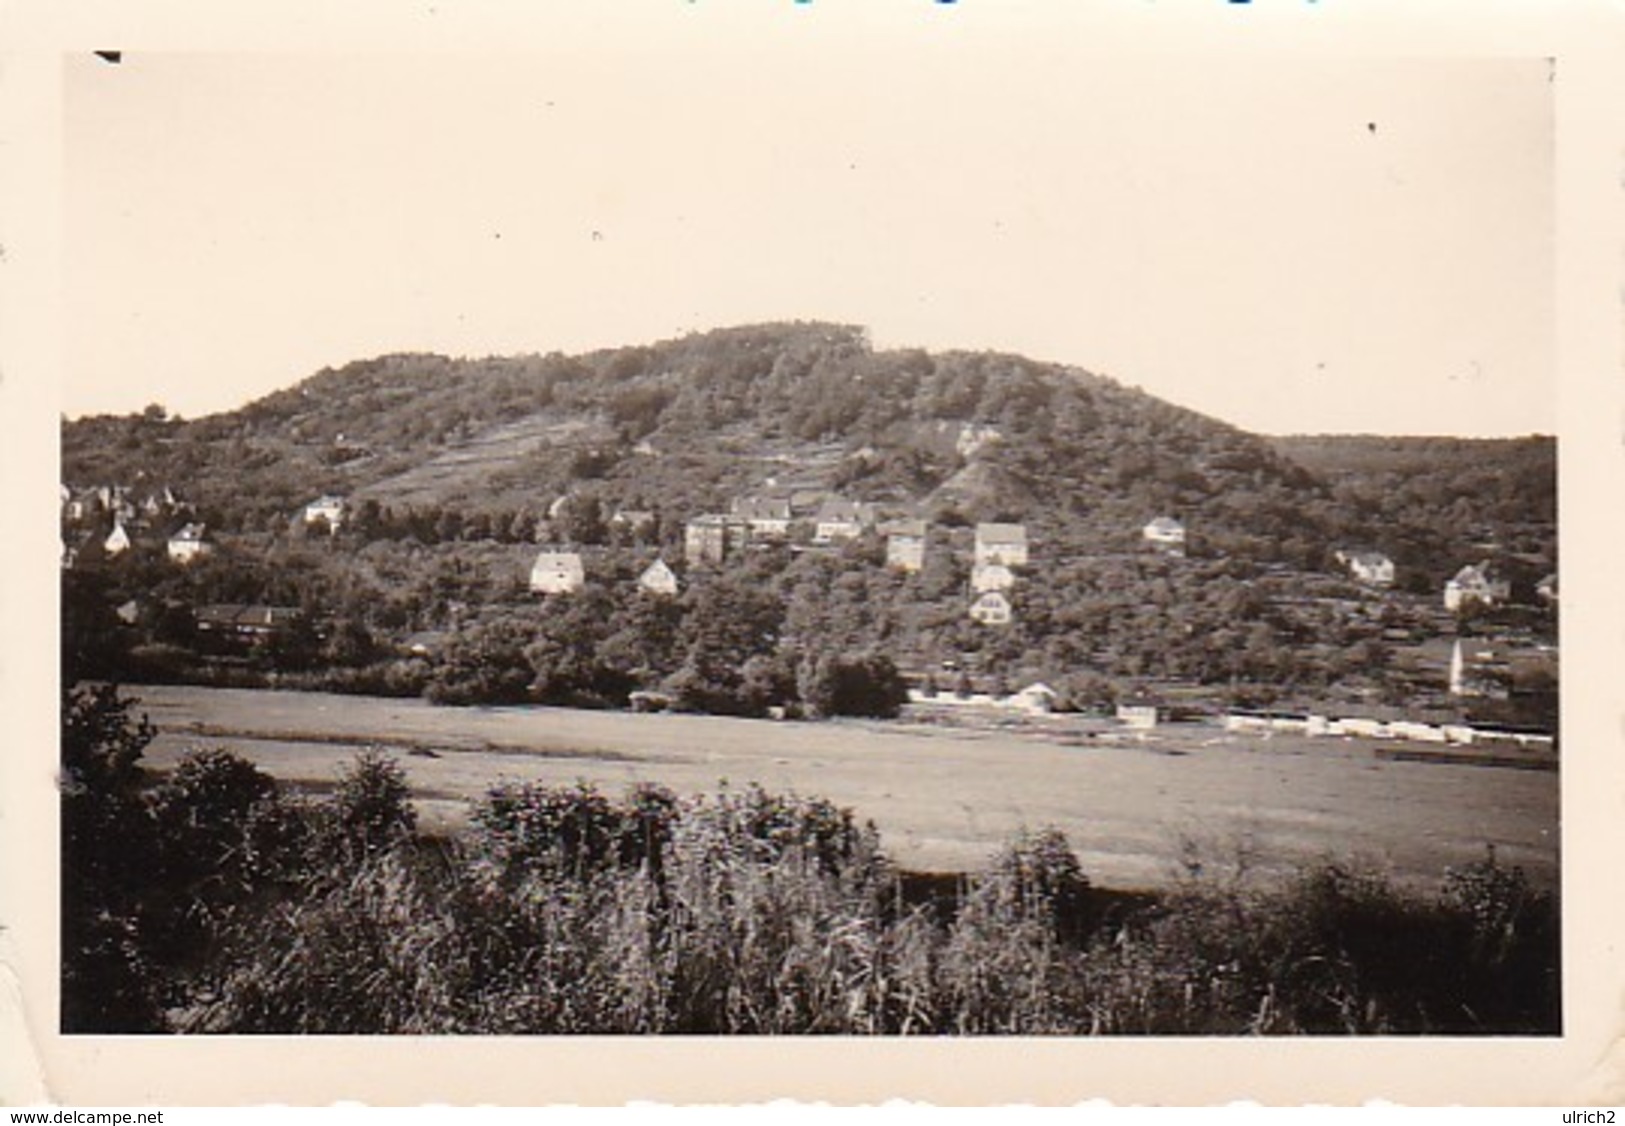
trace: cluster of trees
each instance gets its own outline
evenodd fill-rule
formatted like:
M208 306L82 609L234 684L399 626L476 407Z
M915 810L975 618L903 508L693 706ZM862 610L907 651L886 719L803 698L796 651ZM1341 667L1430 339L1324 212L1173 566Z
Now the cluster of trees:
M157 1031L166 1027L168 1010L209 983L198 978L221 931L231 919L299 886L316 866L341 856L350 867L382 853L412 834L416 821L399 768L379 755L362 755L338 781L332 801L315 806L279 798L273 780L246 761L221 750L196 751L168 774L155 775L142 760L157 730L110 685L76 684L64 690L62 705L62 1026L66 1031L117 1033Z
M906 682L889 656L831 638L786 634L785 602L770 589L729 575L694 583L677 599L634 593L620 597L596 585L576 595L550 600L545 606L493 612L454 632L436 663L426 694L440 703L550 703L592 706L625 706L634 690L656 689L678 706L710 713L761 716L775 709L818 715L895 716L907 698Z

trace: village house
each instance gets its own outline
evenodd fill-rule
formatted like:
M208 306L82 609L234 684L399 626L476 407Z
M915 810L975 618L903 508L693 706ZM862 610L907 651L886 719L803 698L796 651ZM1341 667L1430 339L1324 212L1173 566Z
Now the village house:
M1146 543L1159 550L1172 554L1183 555L1186 547L1186 529L1179 521L1167 516L1158 516L1146 524L1142 530L1142 535Z
M584 581L584 569L580 554L572 552L544 551L537 556L530 573L529 586L532 592L546 595L572 593L580 589Z
M1357 581L1368 585L1385 587L1393 584L1395 580L1395 568L1392 560L1384 554L1369 551L1355 552L1337 551L1336 559L1347 568L1351 577Z
M1510 596L1510 582L1496 574L1491 564L1485 563L1465 565L1447 582L1444 592L1444 606L1446 610L1455 611L1474 603L1488 607L1504 603Z
M113 529L103 541L102 547L105 553L110 556L115 556L129 549L132 541L122 521L115 521Z
M783 539L789 536L792 517L791 503L788 497L751 496L733 499L729 515L745 521L749 528L751 536L766 539Z
M1555 605L1558 600L1558 575L1554 572L1541 579L1535 588L1536 595L1544 604Z
M209 553L212 548L205 538L205 525L198 523L188 523L168 539L167 546L168 557L175 562L186 564Z
M886 565L907 572L918 572L923 568L927 531L926 522L915 519L892 521L881 525L879 530L886 538Z
M680 588L676 575L663 559L656 559L648 568L643 571L638 580L638 587L645 592L661 596L675 596Z
M1011 622L1013 615L1012 607L1007 597L999 591L990 591L982 594L972 605L968 613L972 619L984 625L1002 625Z
M1005 702L1009 706L1033 715L1047 714L1053 711L1059 694L1048 685L1042 682L1035 682L1008 697Z
M970 582L973 591L979 594L991 591L1006 591L1014 587L1015 575L1009 568L1000 563L973 564Z
M608 522L611 529L635 536L646 534L654 528L656 523L656 516L654 512L645 510L631 510L617 509L611 516Z
M302 510L302 521L307 525L322 523L326 525L330 533L336 534L343 523L346 513L346 503L343 498L328 494L306 504Z
M689 566L719 565L730 555L744 548L749 540L749 526L744 520L721 514L705 514L689 520L685 525L684 546L684 557Z
M839 540L855 539L868 527L872 527L876 521L876 513L872 505L832 497L826 500L819 509L815 521L814 542L827 544Z
M985 523L976 525L974 547L974 563L978 565L989 564L999 564L1008 567L1019 567L1027 565L1029 558L1027 533L1024 525L1007 523Z

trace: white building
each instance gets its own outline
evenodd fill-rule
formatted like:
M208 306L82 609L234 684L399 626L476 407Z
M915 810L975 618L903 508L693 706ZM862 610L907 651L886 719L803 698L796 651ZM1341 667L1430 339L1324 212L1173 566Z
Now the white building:
M994 591L1006 591L1013 588L1015 581L1014 573L1005 565L998 563L974 564L970 579L972 590L979 594Z
M816 515L814 541L820 543L829 543L858 538L867 527L872 527L876 521L876 514L872 505L831 497L823 503Z
M325 495L303 506L302 515L303 522L308 525L324 522L331 533L337 533L346 515L346 503L343 498L332 495Z
M573 552L544 551L538 555L531 570L529 584L532 592L543 594L571 593L580 589L584 582L584 569L580 555Z
M927 529L924 520L895 520L883 525L879 529L886 538L886 561L888 566L910 573L920 571L923 567L926 543Z
M1444 605L1447 610L1455 611L1475 602L1487 607L1503 603L1509 599L1511 588L1510 582L1494 574L1489 563L1463 566L1447 583L1444 592Z
M188 523L168 539L167 546L167 553L170 559L179 563L186 564L210 552L212 546L205 540L205 526L197 523Z
M645 592L662 596L675 596L680 588L676 575L663 559L657 559L639 576L638 585Z
M111 556L120 554L131 547L131 539L122 522L116 521L112 530L103 542L103 548L106 554Z
M991 591L981 595L972 605L969 612L971 618L984 625L1000 625L1007 624L1012 620L1013 612L1009 600L1002 592Z
M1351 577L1359 582L1374 586L1391 586L1395 580L1395 568L1392 560L1385 555L1377 552L1357 552L1347 553L1339 551L1337 555L1338 560L1347 567Z
M974 563L979 565L986 564L998 564L1010 567L1019 567L1027 565L1029 557L1027 533L1024 524L986 523L977 525L975 533Z
M1166 516L1158 516L1142 527L1142 536L1147 543L1161 550L1177 554L1184 554L1187 536L1185 527L1177 520Z

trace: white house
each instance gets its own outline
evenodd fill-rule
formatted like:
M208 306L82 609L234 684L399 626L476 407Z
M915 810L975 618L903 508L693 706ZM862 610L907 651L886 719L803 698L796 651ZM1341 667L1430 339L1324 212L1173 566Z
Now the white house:
M885 535L887 548L886 561L888 566L907 572L918 572L923 568L927 531L925 522L917 519L891 521L878 529Z
M820 543L829 543L839 540L856 539L866 528L874 525L876 516L873 506L837 498L830 498L823 503L816 515L814 541Z
M992 591L1005 591L1013 588L1015 581L1014 573L1006 566L1000 563L974 564L970 580L973 591L980 594Z
M633 510L617 509L609 518L609 526L613 529L622 530L632 535L642 535L652 530L656 523L656 513L646 510Z
M764 497L753 496L733 499L729 514L745 521L753 536L769 539L782 539L788 537L792 518L791 504L788 497Z
M1024 525L1005 523L986 523L977 525L975 533L974 564L999 564L1009 567L1026 566L1029 557L1027 532Z
M343 498L332 495L325 495L303 506L302 515L303 522L308 525L324 521L330 532L337 533L346 515L346 503Z
M1046 714L1052 711L1059 693L1043 682L1034 682L1006 699L1006 703L1011 707L1033 714Z
M1336 558L1346 566L1352 578L1359 582L1375 586L1391 586L1395 580L1395 568L1392 560L1385 555L1377 552L1345 552L1339 551Z
M1535 593L1545 604L1556 604L1558 600L1558 575L1554 572L1546 576L1536 585Z
M131 547L131 540L122 522L116 521L112 530L103 542L103 549L107 555L111 556L119 554Z
M1510 596L1510 582L1495 574L1490 564L1486 562L1481 564L1464 566L1447 582L1444 592L1444 605L1447 610L1454 611L1475 602L1485 606L1492 606L1505 602Z
M972 605L969 612L971 618L984 625L997 625L1008 624L1012 619L1012 608L1008 599L1002 592L990 591L981 595Z
M185 564L211 552L211 545L205 540L205 526L198 523L188 523L168 539L167 546L168 557L175 562Z
M657 559L639 576L638 585L644 592L662 596L673 596L678 593L679 585L675 574L663 559Z
M584 569L580 555L573 552L544 551L538 555L531 569L529 585L532 592L543 594L570 593L579 590L584 581Z
M1177 554L1183 554L1186 543L1186 529L1179 521L1167 516L1158 516L1142 527L1142 536L1147 543L1161 550Z

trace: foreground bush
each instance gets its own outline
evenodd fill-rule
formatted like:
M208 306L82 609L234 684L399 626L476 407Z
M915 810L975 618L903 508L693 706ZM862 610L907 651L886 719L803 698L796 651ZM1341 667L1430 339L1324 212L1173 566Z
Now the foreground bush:
M476 806L471 830L448 842L418 836L400 763L380 751L361 755L324 800L291 799L251 765L221 751L195 753L155 786L138 761L151 734L110 691L75 693L64 712L63 1030L309 1033L1190 1034L1560 1032L1558 905L1493 856L1447 873L1434 897L1401 891L1375 872L1328 861L1285 883L1217 877L1194 861L1176 891L1121 907L1091 885L1064 836L1053 830L1021 834L944 896L924 899L884 855L875 829L830 802L750 788L688 798L643 785L614 800L590 786L498 785Z

